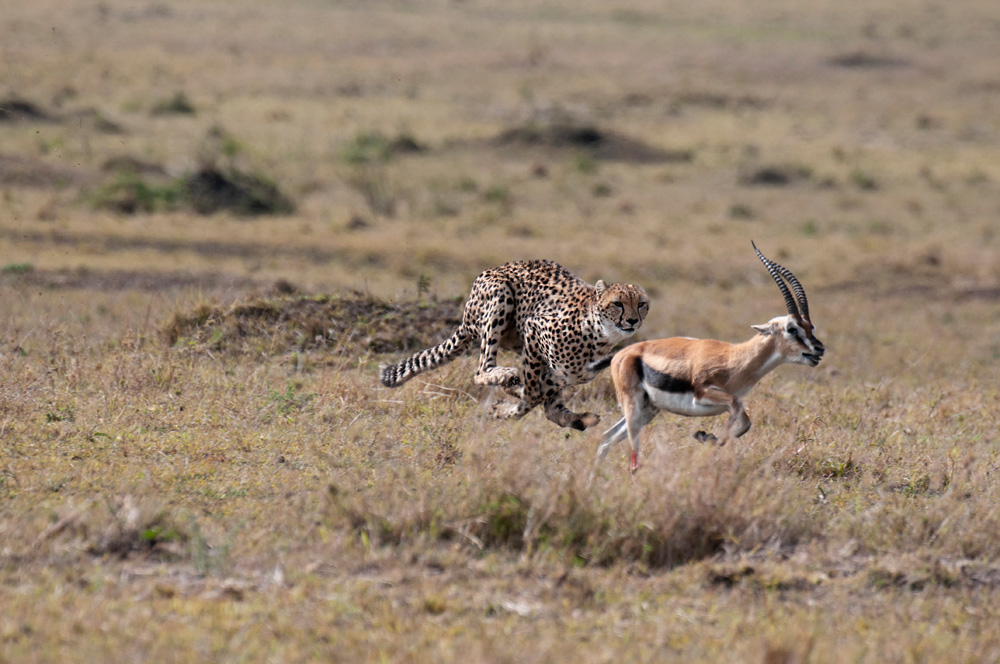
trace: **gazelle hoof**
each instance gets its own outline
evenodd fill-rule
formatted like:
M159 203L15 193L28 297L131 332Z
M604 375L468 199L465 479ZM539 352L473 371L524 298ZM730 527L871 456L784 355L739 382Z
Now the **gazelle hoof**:
M704 443L718 443L718 438L714 435L701 430L699 430L692 435L698 441Z

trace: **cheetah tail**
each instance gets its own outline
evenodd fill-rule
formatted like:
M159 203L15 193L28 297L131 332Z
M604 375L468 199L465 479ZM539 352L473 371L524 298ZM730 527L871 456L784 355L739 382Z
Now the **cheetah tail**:
M387 387L397 387L420 373L440 366L452 360L457 355L464 350L471 340L471 336L467 328L463 325L456 330L449 338L434 347L421 351L394 365L380 366L379 371L380 382Z

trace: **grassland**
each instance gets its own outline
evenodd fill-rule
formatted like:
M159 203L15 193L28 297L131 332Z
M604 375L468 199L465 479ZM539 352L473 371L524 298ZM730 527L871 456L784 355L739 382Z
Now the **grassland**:
M160 2L36 0L0 10L0 607L0 661L382 661L991 662L1000 660L1000 438L1000 238L996 219L1000 209L1000 23L987 0L932 4L712 0L675 6L637 0L621 6L592 2ZM644 338L681 334L738 340L783 309L779 295L750 249L750 239L802 279L828 356L819 368L784 367L765 380L749 399L754 428L736 446L704 447L689 436L702 422L663 417L647 430L642 471L631 477L621 449L588 481L599 433L557 430L537 412L518 422L495 422L484 414L493 395L471 384L471 356L391 392L377 385L376 366L441 337L477 272L510 259L547 257L585 277L641 282L654 300ZM278 190L289 204L268 215L253 206L201 215L190 183L207 173ZM577 390L572 405L616 418L607 378Z

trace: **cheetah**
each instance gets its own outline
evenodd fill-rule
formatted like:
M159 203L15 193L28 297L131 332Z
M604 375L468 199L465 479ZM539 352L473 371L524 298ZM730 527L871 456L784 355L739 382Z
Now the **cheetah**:
M498 386L518 402L498 401L492 405L491 414L499 419L520 418L540 404L544 405L546 417L560 426L583 430L598 423L600 417L593 413L575 414L564 404L563 389L593 380L600 369L606 366L616 344L633 335L642 324L648 312L649 300L641 286L629 284L607 284L602 280L591 286L557 263L545 260L514 262L486 270L476 278L465 306L461 325L449 338L394 365L380 367L380 382L387 387L397 387L418 374L449 362L476 340L480 345L480 359L474 378L475 384ZM497 353L500 348L522 353L522 370L497 365Z

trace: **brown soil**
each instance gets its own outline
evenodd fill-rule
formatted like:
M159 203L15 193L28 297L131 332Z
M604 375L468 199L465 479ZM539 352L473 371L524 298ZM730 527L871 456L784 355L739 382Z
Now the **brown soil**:
M604 130L590 125L557 122L549 124L529 124L505 130L492 139L491 143L496 146L564 148L585 151L597 159L636 163L690 162L694 157L689 150L668 150L650 145L638 140L613 131Z
M293 350L332 350L336 352L368 351L378 353L416 350L432 346L447 337L461 322L461 299L391 302L358 293L346 295L322 296L286 295L270 298L255 297L229 306L203 306L187 314L178 314L163 327L163 337L169 345L197 350L225 351L239 353L279 354Z
M32 102L22 99L16 98L0 99L0 122L43 122L51 119L49 115L40 107Z
M0 285L7 287L16 286L50 290L80 290L100 292L134 291L151 292L183 288L197 288L210 291L226 289L237 289L241 291L261 288L263 284L246 278L217 273L179 272L160 272L140 270L97 270L91 269L57 270L35 269L29 267L25 269L5 269L0 278Z
M49 164L42 160L25 156L0 154L0 186L36 188L59 188L86 183L94 179L93 174L82 170Z

